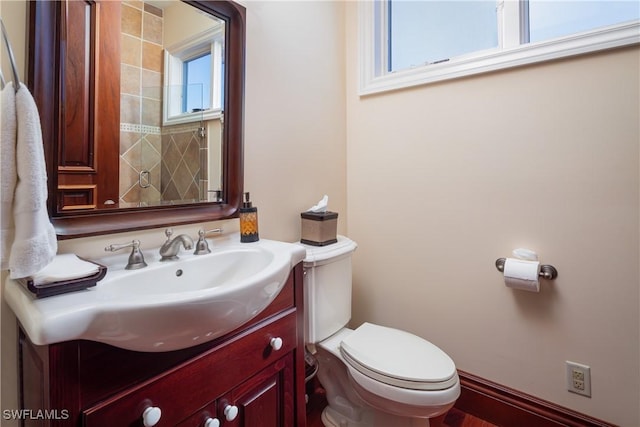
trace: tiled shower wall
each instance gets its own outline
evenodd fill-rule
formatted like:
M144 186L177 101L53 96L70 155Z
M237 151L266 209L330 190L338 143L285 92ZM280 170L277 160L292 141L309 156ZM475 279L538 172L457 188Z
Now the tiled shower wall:
M122 7L121 34L121 94L120 191L120 205L135 205L156 204L161 201L160 183L161 179L161 113L163 54L163 18L162 10L140 1L124 1ZM143 183L146 188L139 186L139 176L144 170Z
M200 164L208 158L205 140L200 134L203 130L201 122L193 124L170 126L164 128L162 132L161 190L163 201L177 200L184 201L193 201L206 200L207 194L201 194L201 188L206 190L207 169L206 164Z

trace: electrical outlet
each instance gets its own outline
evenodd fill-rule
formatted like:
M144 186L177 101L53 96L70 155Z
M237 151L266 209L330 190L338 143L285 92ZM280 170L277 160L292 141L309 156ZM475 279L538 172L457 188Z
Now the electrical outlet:
M590 367L589 366L570 361L566 361L566 371L567 387L568 391L586 396L591 397Z

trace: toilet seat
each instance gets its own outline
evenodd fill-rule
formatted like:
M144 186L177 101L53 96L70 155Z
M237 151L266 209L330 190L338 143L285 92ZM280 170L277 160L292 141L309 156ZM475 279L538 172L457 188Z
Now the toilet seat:
M369 323L365 323L341 340L340 347L340 353L349 366L365 376L391 386L412 390L432 391L445 390L455 386L459 381L454 363L448 355L430 342L408 332Z

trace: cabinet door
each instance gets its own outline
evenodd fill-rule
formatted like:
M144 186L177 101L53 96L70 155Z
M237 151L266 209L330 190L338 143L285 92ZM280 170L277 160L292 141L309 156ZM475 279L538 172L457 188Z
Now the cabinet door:
M294 395L292 386L294 379L294 356L292 352L287 355L237 387L229 394L219 400L218 413L221 414L222 426L227 427L294 427ZM237 413L237 417L230 417L233 413Z
M63 125L58 147L58 209L62 211L91 209L103 206L108 199L118 203L119 186L118 181L119 168L120 110L119 98L120 88L120 26L121 14L119 2L88 2L66 1L63 6L67 8L63 20L67 43L66 53L63 59L65 68L61 100L64 104L61 112Z
M237 403L244 415L243 426L277 427L280 425L279 420L283 411L278 404L282 393L279 375L275 375L266 381L254 388Z

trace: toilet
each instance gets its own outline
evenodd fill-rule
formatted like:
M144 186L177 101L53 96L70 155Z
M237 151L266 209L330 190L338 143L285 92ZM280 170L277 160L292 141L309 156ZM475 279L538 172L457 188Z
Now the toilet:
M318 364L318 379L325 389L328 405L322 413L323 425L333 427L390 427L429 426L429 419L445 414L454 404L460 394L460 384L454 362L446 353L426 340L407 332L366 322L354 330L346 327L351 317L352 270L351 257L357 246L356 242L339 235L337 243L325 246L302 245L307 250L304 261L305 337L307 348Z

